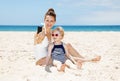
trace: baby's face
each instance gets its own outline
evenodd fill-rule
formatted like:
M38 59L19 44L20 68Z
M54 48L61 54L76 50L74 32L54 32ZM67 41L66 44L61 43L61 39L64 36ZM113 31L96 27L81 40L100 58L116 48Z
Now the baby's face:
M61 41L62 36L61 35L59 31L55 31L52 33L52 37L54 41Z

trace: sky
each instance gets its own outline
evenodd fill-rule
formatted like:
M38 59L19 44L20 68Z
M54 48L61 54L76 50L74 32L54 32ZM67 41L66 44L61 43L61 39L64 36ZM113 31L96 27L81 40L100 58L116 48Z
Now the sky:
M0 0L0 25L40 25L40 23L43 23L44 18L44 14L46 13L49 8L53 8L55 11L57 15L57 18L56 25L120 25L120 0Z

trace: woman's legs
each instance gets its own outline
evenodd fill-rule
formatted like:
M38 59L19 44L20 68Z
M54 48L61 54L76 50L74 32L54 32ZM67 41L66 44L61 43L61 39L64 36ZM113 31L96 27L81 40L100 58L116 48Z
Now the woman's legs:
M102 56L98 56L92 59L87 59L82 56L78 53L76 49L74 49L72 45L68 43L67 46L69 54L71 55L76 62L75 64L76 64L78 68L81 68L82 67L82 63L85 62L95 62L100 61L101 57Z
M76 49L73 48L72 45L68 43L67 46L69 54L75 57L84 58L84 57L79 54Z
M69 54L74 57L85 58L79 54L76 50L76 49L73 48L71 44L68 43L67 46ZM36 63L36 65L41 65L39 66L45 65L46 59L46 57L39 59Z
M75 48L73 48L73 47L69 42L67 45L68 51L71 56L73 56L73 58L84 61L85 62L98 61L102 58L99 56L96 57L92 59L86 59L81 55L79 54Z
M42 66L46 64L46 57L44 57L40 59L36 62L36 65L38 65ZM50 59L49 64L52 65L52 59Z
M36 65L41 65L39 66L45 65L46 59L46 57L44 57L40 59L36 62Z

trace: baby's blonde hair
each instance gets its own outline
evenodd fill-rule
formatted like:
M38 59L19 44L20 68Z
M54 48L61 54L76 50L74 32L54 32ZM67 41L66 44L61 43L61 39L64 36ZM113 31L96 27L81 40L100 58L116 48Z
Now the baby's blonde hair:
M61 27L59 26L55 28L52 32L52 33L56 31L59 31L63 39L64 35L64 29Z

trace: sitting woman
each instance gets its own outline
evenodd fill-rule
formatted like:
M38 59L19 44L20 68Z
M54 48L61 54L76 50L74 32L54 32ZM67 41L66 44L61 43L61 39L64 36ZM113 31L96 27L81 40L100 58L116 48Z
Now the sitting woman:
M48 50L48 44L52 42L51 38L52 30L51 30L56 21L56 15L54 11L54 9L50 8L46 13L44 19L44 25L45 26L41 27L41 32L37 32L34 37L35 54L37 62L36 61L36 65L45 65L46 63L46 58ZM90 60L85 60L85 58L78 53L72 46L71 44L66 44L66 45L68 49L68 53L72 56L74 57L75 61L78 66L81 66L82 61L83 62L85 62L88 61L86 62L90 61L88 62L95 61L99 61L100 59L100 57L99 56Z

